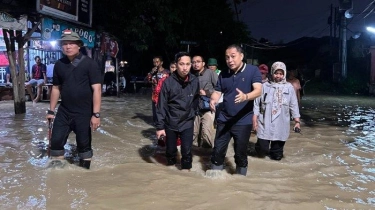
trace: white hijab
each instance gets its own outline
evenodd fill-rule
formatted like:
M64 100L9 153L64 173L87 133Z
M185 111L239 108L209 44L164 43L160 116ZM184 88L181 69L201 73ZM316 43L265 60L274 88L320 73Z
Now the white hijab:
M272 78L271 84L274 89L272 104L271 120L273 121L275 119L280 115L282 106L284 100L283 95L285 84L287 83L286 78L286 73L287 73L286 69L286 65L282 62L278 62L280 61L273 63L273 64L271 68L271 72L272 76L274 75L275 71L280 70L282 70L284 72L284 76L282 80L279 82L274 82Z

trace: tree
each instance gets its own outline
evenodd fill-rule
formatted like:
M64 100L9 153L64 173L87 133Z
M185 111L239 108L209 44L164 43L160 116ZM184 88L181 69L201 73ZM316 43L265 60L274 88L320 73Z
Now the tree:
M41 21L41 16L38 19L38 24L34 25L32 29L23 36L22 31L18 30L7 29L3 29L4 41L6 46L10 67L12 79L13 87L14 106L15 114L22 114L26 112L25 89L25 77L24 52L24 46L26 42L30 39L31 35L37 28ZM3 14L9 14L10 18L14 18L19 19L24 15L29 14L34 10L30 10L31 6L30 1L25 0L11 1L2 0L1 2L4 7L2 9ZM17 76L16 69L16 58L15 41L18 45L18 55L19 73Z
M225 48L229 45L235 43L244 43L248 42L250 33L244 23L234 20L235 15L231 5L224 0L192 0L188 1L176 0L114 0L110 2L103 0L95 0L93 7L93 25L94 25L112 34L121 40L125 47L129 47L124 51L132 51L131 56L138 60L130 62L130 69L137 62L137 69L146 69L150 67L144 62L139 62L139 59L151 59L152 55L162 55L164 58L171 59L176 52L186 50L186 46L179 43L184 40L197 42L197 45L190 46L193 54L198 53L208 57L224 57Z

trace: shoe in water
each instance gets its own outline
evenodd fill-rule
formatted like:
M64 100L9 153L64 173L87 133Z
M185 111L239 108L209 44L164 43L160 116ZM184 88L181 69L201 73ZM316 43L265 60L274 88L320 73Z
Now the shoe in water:
M90 169L91 161L92 160L86 160L80 159L80 161L79 166L86 169Z
M65 166L65 162L63 160L53 159L50 161L49 161L46 167L47 168L63 168Z

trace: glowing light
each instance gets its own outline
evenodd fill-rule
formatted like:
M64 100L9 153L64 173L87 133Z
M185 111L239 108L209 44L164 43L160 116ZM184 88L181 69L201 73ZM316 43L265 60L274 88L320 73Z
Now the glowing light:
M375 28L373 27L369 27L371 26L367 27L366 26L367 31L374 33L375 33Z
M50 41L50 43L52 46L53 47L57 46L56 45L56 41Z

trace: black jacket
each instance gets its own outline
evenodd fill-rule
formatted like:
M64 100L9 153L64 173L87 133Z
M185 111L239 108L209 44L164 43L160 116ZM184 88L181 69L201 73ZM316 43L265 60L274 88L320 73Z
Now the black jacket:
M183 81L178 75L176 70L172 75L165 80L162 86L159 97L157 105L156 110L157 121L155 126L157 130L169 129L176 131L182 131L186 129L194 126L194 120L198 110L199 96L199 82L197 77L190 73L189 73L188 77L188 81Z

